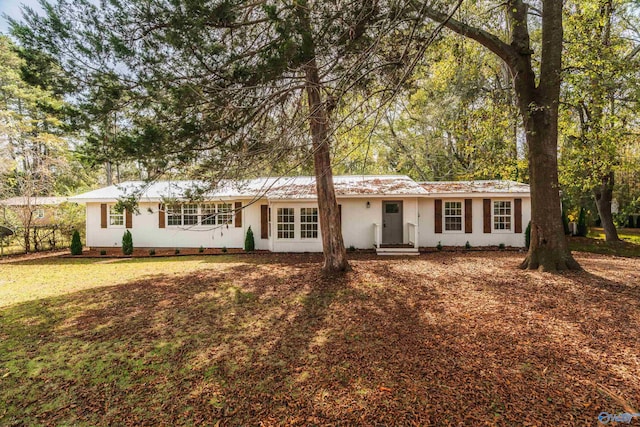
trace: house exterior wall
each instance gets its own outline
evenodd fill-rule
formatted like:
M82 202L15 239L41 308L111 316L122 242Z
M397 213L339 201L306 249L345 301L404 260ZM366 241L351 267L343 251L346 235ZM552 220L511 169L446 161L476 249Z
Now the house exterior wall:
M352 246L357 249L374 249L374 223L382 224L382 201L403 201L403 239L408 242L407 220L417 224L417 199L397 197L381 198L377 195L377 198L338 198L338 203L341 207L342 217L342 231L345 248ZM322 242L319 234L317 239L301 239L300 234L300 209L306 207L317 207L317 201L280 201L271 203L272 245L272 252L322 252ZM277 210L284 207L294 209L295 215L295 239L278 239L277 234Z
M525 247L525 230L530 220L531 203L529 197L496 195L496 196L483 195L472 197L457 196L426 198L420 199L419 203L420 219L420 235L419 246L424 247L436 247L439 241L443 246L464 246L468 240L470 246L496 246L502 243L506 246L517 247ZM472 233L466 233L462 231L446 231L444 225L444 212L442 218L443 225L442 233L435 233L435 199L442 199L443 210L446 201L461 201L464 209L464 199L472 199ZM493 230L493 215L492 217L492 233L484 233L483 226L483 201L486 197L492 200L492 211L494 200L511 200L512 212L511 219L513 228L509 230ZM513 232L514 218L514 198L522 198L522 233ZM464 223L464 211L463 212L463 225Z
M139 213L132 216L132 226L129 230L133 238L134 247L162 248L167 247L171 248L190 247L243 248L246 231L251 224L257 249L268 249L268 244L260 240L260 204L253 204L243 209L242 227L235 227L234 223L227 225L179 226L171 226L165 221L166 228L159 228L159 222L158 203L149 203L141 202L139 206ZM124 225L118 226L111 226L107 223L107 228L101 228L101 203L87 203L87 228L86 232L87 246L94 247L121 247L122 237L126 229ZM244 205L248 201L242 201Z
M473 246L488 246L503 243L507 246L524 247L524 231L530 219L530 198L526 195L489 197L487 194L473 197L379 197L338 198L342 213L342 230L345 246L371 250L374 246L374 223L382 225L382 201L403 201L403 239L405 243L414 240L406 223L411 222L418 225L419 236L418 241L420 247L435 247L440 241L443 246L464 246L467 241ZM132 232L134 246L151 248L210 247L243 248L247 229L251 226L257 249L278 252L322 252L321 230L318 225L318 237L303 239L300 232L300 208L317 207L317 201L283 200L269 202L263 199L250 204L251 200L243 199L242 227L235 227L235 224L198 226L171 226L166 222L166 228L159 228L158 203L140 202L138 214L132 216ZM442 233L435 233L435 198L446 200L455 200L464 202L464 198L472 198L473 221L473 233L444 230L444 214ZM108 226L101 229L101 203L91 202L86 205L86 245L92 247L120 247L125 226ZM492 233L483 233L483 198L495 200L510 200L512 204L512 231L498 231L492 229ZM294 239L278 239L277 234L277 209L284 207L294 209ZM271 233L268 239L261 239L261 205L268 205L271 209ZM513 232L513 199L522 198L522 233ZM230 200L231 203L241 200Z

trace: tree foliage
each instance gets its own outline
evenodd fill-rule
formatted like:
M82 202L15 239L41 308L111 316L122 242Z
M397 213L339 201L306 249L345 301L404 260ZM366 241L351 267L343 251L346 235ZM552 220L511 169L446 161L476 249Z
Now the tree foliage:
M411 33L421 21L405 17L415 12L412 2L358 0L346 4L338 1L254 2L235 0L221 0L204 3L196 0L146 2L113 0L98 7L88 0L45 4L45 17L27 12L27 25L13 24L23 43L54 55L78 81L78 99L97 108L90 115L101 119L86 150L94 159L137 159L152 176L179 171L215 182L224 177L243 177L256 174L279 174L313 167L316 180L326 269L347 269L331 175L330 147L342 119L336 115L354 93L369 95L371 87L390 92L406 64L412 62L415 51L382 41L387 37ZM371 85L374 79L389 79L384 85Z
M580 268L569 250L563 231L560 207L557 149L558 129L558 110L562 65L563 25L562 2L555 0L543 0L535 15L531 15L532 6L521 0L509 0L496 6L494 2L487 1L475 2L478 6L485 9L486 13L452 18L436 7L426 6L426 14L429 18L441 23L453 31L480 44L501 59L508 68L512 76L518 108L523 121L528 152L532 205L531 241L526 259L522 264L523 268L551 271ZM496 20L489 19L493 14L498 16ZM531 37L539 31L540 37ZM500 23L496 29L495 22Z
M19 229L25 251L30 251L33 243L31 230L34 224L34 212L39 208L38 197L54 195L63 190L63 182L77 181L83 174L73 175L71 166L73 162L69 149L65 124L61 119L65 105L59 92L52 90L45 76L51 75L54 71L40 72L44 62L44 56L16 47L7 36L0 36L0 199L22 196L24 203L14 213L12 226Z
M625 0L591 0L576 2L569 2L566 23L566 53L561 128L562 132L561 179L567 192L577 198L585 192L594 196L607 240L618 240L611 210L611 204L615 187L615 177L621 166L625 148L637 138L639 100L637 96L640 79L640 42L628 36L637 18L633 12L633 2Z
M438 41L425 55L425 64L418 68L411 81L394 103L380 118L372 116L364 126L355 127L338 138L339 148L348 154L344 163L337 166L338 170L348 173L404 173L418 180L509 179L524 181L528 179L524 148L517 143L523 140L521 124L512 94L512 81L507 69L500 60L480 46L460 36L452 36Z

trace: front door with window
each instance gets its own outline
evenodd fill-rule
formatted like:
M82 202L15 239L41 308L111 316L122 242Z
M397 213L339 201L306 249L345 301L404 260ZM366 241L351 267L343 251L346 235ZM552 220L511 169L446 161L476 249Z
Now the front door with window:
M403 244L403 224L402 201L383 201L382 204L383 227L382 234L382 244Z

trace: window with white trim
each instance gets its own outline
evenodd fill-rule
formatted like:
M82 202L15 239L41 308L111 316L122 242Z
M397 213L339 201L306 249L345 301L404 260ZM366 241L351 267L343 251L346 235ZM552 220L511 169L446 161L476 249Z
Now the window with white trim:
M232 204L228 203L218 203L217 206L217 224L231 224L233 217L233 211Z
M175 204L167 205L166 209L167 219L167 225L172 226L188 226L233 224L233 203L205 203L201 204L193 203L187 203L185 204Z
M38 219L43 219L44 217L44 209L40 208L39 208L35 210L35 218Z
M444 201L444 223L446 231L462 231L463 218L462 201Z
M180 204L174 204L170 205L167 205L166 212L167 210L167 224L170 226L178 226L182 225L182 208Z
M200 206L201 212L201 225L215 225L216 221L216 213L215 204L203 204Z
M115 205L109 205L109 215L108 213L109 221L109 225L112 226L123 226L124 224L124 211L119 211L119 212L115 209Z
M512 216L511 201L494 201L494 207L493 218L494 230L511 230Z
M199 217L198 204L182 204L183 225L197 225Z
M318 208L300 208L300 218L301 238L318 238Z
M277 235L278 239L294 239L295 235L295 219L294 208L277 208Z

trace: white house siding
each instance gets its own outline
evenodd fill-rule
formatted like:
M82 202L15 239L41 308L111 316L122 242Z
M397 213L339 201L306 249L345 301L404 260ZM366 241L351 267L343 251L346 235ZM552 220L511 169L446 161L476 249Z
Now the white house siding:
M375 240L374 235L374 223L382 225L382 201L402 201L403 223L403 240L406 244L413 238L409 236L407 222L418 224L417 198L395 197L391 196L383 198L376 198L338 199L338 203L342 205L342 229L344 242L346 247L353 246L358 249L373 249ZM367 202L371 204L367 209Z
M165 228L159 228L158 203L149 203L141 202L139 206L139 214L132 216L132 226L129 230L132 234L134 246L139 247L159 248L166 247L212 247L243 248L246 231L251 224L257 249L268 249L268 242L260 240L260 204L253 204L243 209L243 216L242 227L235 227L235 224L223 225L188 226L171 226L167 224ZM126 230L124 226L107 226L107 228L101 228L101 203L87 203L87 245L91 247L120 247L123 234ZM248 202L243 200L243 205ZM230 203L240 200L234 200Z
M439 196L431 198L423 198L419 200L420 222L420 247L436 247L439 241L443 246L464 246L467 241L473 246L496 246L503 242L506 246L519 247L525 247L525 230L530 220L530 214L531 206L529 197L506 195L486 195L463 195L452 197ZM441 199L444 205L444 201L462 201L464 210L464 199L472 199L472 233L466 233L462 231L446 231L444 225L444 213L442 233L435 233L435 199ZM492 220L492 233L483 233L483 202L484 198L492 199L492 210L494 200L510 200L512 204L512 231L494 230ZM514 198L522 198L522 233L514 233L513 228L514 223L513 214L513 202ZM464 227L464 211L463 213L463 229Z
M243 226L246 231L250 225L254 236L255 246L256 250L271 250L270 239L261 239L261 205L268 205L267 200L263 199L257 200L259 201L247 200L246 203L254 202L248 206L245 206L245 202L243 202L244 209L243 210ZM244 236L242 242L242 247L244 247Z
M382 199L339 199L338 202L342 207L342 230L344 242L347 248L352 246L358 249L372 249L374 244L374 223L381 223L382 213ZM366 206L367 202L370 202L370 208Z
M407 222L417 223L417 198L392 197L386 198L363 198L338 198L338 203L342 208L342 230L344 243L346 247L352 246L358 249L374 249L374 223L382 224L382 201L403 201L403 226L405 243L409 241ZM307 201L303 202L297 201L279 201L271 202L272 245L271 250L275 252L322 252L322 242L319 234L317 239L302 239L300 231L300 208L317 207L317 201ZM293 208L295 217L295 237L291 239L278 239L277 234L277 208ZM368 201L370 206L366 207Z
M388 196L372 195L338 196L338 202L342 207L342 229L345 246L371 250L374 246L374 223L382 224L382 201L403 201L403 237L405 244L414 239L409 235L408 221L418 225L419 235L418 244L422 247L435 247L439 242L446 246L464 246L467 241L473 246L484 246L504 244L508 246L524 247L524 231L530 219L530 198L528 193L474 193ZM257 249L278 252L322 252L322 245L319 228L318 238L302 240L300 230L300 209L304 207L317 207L317 201L313 199L263 199L248 205L253 200L245 197L215 199L231 203L242 201L244 207L242 215L242 227L228 226L170 226L167 221L165 228L159 228L157 202L140 202L139 215L133 215L131 231L135 247L168 248L190 247L243 248L247 227L252 226ZM490 233L483 232L483 201L486 197L492 200L510 200L514 211L513 199L518 198L522 199L522 233L494 230ZM443 233L435 233L435 218L434 213L435 199L448 200L458 200L464 204L464 199L472 199L473 213L473 233L445 231L443 214ZM101 228L101 198L87 199L87 245L91 247L120 247L125 226ZM293 208L295 217L294 239L277 239L277 211L278 207ZM271 209L271 233L268 239L261 239L261 205L268 205ZM512 215L512 229L515 222Z

